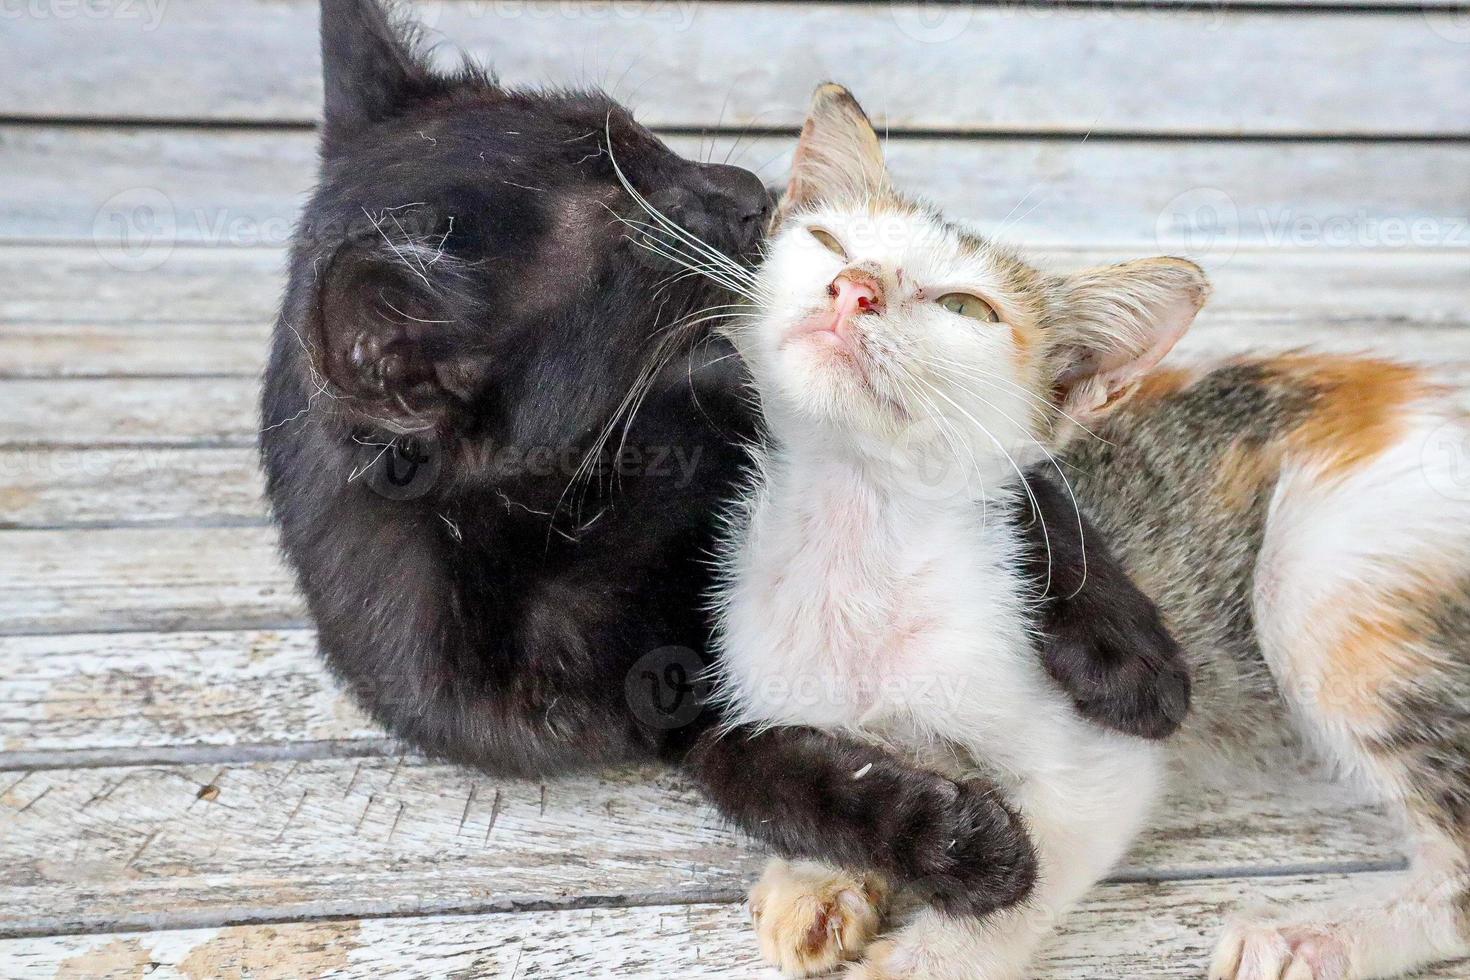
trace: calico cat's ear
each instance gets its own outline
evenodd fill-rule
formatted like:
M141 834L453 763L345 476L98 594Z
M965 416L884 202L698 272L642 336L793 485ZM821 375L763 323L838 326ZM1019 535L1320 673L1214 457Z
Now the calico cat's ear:
M431 266L425 261L415 262L415 256L385 255L371 247L349 242L324 266L315 320L306 340L321 387L349 425L372 425L395 432L421 432L439 427L473 399L487 375L486 353L475 344L471 325L481 320L484 313L462 308L468 291L444 279L458 274L451 269L454 260L445 255Z
M1210 282L1201 268L1185 259L1160 257L1087 270L1059 280L1050 302L1050 355L1056 394L1063 411L1079 421L1099 417L1121 403L1183 336L1210 294Z
M848 90L834 83L825 83L816 90L795 154L790 182L781 205L782 214L825 201L865 197L887 191L890 185L880 142L864 111Z
M336 143L359 132L367 126L400 113L412 100L435 93L443 84L415 54L405 28L396 27L378 0L321 0L321 45L325 94L324 111L324 145L329 149Z

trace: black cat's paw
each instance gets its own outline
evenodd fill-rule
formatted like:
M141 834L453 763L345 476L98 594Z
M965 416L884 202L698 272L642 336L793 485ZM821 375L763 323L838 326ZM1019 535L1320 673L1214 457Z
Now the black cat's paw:
M909 797L904 831L893 842L894 872L907 892L944 912L956 916L983 916L1024 901L1032 892L1038 876L1038 859L1022 819L1007 806L997 788L980 780L958 783L935 775Z
M1191 678L1182 650L1164 626L1154 606L1140 595L1135 602L1120 601L1108 606L1079 602L1057 610L1043 645L1044 661L1051 676L1070 692L1078 712L1094 723L1123 733L1157 741L1177 732L1190 710Z

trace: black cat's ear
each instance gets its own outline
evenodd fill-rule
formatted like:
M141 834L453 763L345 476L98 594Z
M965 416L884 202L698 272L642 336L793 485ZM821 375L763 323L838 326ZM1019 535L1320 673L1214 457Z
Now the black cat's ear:
M781 204L783 213L824 202L881 195L891 188L880 141L863 109L847 89L834 83L825 83L816 90L796 149L789 186Z
M434 94L441 84L426 64L419 60L403 30L396 27L378 0L321 0L321 46L325 95L324 110L324 142L327 147L352 136L368 126L402 112L412 100Z
M414 254L385 254L371 247L348 243L325 268L310 348L320 381L349 425L368 424L399 433L431 431L442 426L472 401L488 374L486 352L475 343L470 327L481 317L465 307L463 285L444 281L454 261L445 255L432 264L415 260Z

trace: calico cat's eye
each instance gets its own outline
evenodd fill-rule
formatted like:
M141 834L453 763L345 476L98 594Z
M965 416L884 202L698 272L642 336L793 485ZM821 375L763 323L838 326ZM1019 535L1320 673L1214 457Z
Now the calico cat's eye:
M940 296L934 302L950 312L966 317L986 322L998 322L999 316L993 307L982 299L972 294L956 292Z
M843 259L847 259L848 255L836 238L823 229L809 226L808 230L813 237L828 250Z

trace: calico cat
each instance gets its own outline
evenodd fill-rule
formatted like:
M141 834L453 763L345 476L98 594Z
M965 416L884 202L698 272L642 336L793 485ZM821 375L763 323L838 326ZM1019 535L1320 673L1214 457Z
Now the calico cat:
M1196 675L1196 711L1178 745L1184 760L1297 728L1333 762L1404 812L1416 842L1410 880L1395 894L1227 930L1210 972L1222 980L1336 980L1393 976L1429 961L1470 954L1470 498L1444 493L1450 460L1426 453L1428 434L1470 435L1447 395L1416 369L1370 360L1300 355L1164 371L1156 366L1189 326L1210 288L1200 269L1181 259L1152 259L1062 276L1041 274L1010 251L960 229L892 188L872 126L843 88L820 88L801 139L779 227L760 272L746 277L754 312L726 327L749 366L770 435L728 534L720 612L718 696L728 725L800 725L867 738L941 772L994 779L1018 808L1040 854L1040 879L1030 902L982 919L923 909L890 938L874 941L888 884L813 865L775 863L751 896L763 952L792 976L824 970L855 957L854 979L994 980L1020 977L1054 923L1125 851L1157 796L1165 748L1085 726L1038 669L1026 643L1036 615L1014 524L999 518L1024 498L1012 467L1045 445L1063 446L1078 494L1185 644ZM959 478L935 483L924 464L938 458Z
M809 729L727 730L703 698L712 619L703 608L718 506L734 492L755 427L739 363L710 331L710 314L731 298L720 286L649 261L649 207L740 269L758 247L772 207L767 190L745 170L683 160L602 93L508 90L482 71L434 72L373 0L322 0L325 99L321 178L298 229L262 394L261 453L273 515L329 664L379 723L425 752L500 774L551 774L642 759L678 764L727 818L779 852L880 872L901 882L927 881L936 906L972 913L1011 904L1030 891L1035 867L1029 840L995 787L915 767L874 745ZM1054 627L1034 653L1085 711L1107 725L1155 738L1174 730L1187 708L1188 674L1155 611L1088 532L1087 588L1048 593ZM1026 532L1041 576L1051 550L1057 583L1078 574L1083 543L1069 500L1039 483L1040 510Z

